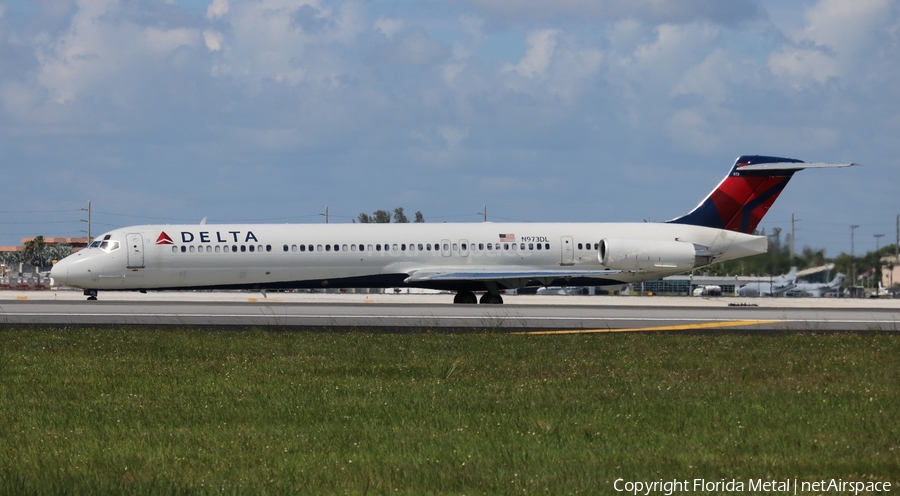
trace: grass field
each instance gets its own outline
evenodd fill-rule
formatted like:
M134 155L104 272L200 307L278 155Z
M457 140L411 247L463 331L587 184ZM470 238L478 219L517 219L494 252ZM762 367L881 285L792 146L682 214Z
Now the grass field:
M451 334L286 333L262 331L8 329L0 332L0 494L183 494L206 493L411 494L614 493L613 480L789 478L900 481L900 335L619 335L531 336L487 333Z

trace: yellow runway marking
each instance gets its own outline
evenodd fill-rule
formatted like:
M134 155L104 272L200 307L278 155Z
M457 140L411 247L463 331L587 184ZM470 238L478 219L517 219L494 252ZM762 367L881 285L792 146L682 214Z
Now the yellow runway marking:
M727 327L749 326L769 324L784 322L781 320L746 320L742 321L732 321L714 322L653 327L633 328L586 329L558 330L526 332L518 332L513 334L546 335L571 334L600 333L633 332L654 332L669 331L696 330Z

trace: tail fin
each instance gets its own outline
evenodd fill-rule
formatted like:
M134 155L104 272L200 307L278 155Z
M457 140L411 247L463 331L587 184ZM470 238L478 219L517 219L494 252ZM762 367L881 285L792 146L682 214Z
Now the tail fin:
M828 286L832 288L836 288L840 286L844 280L845 276L843 273L838 273L835 278L829 284L828 282Z
M858 164L841 164L807 163L795 159L753 155L739 157L729 173L711 193L692 212L667 222L710 227L752 234L760 222L795 172L808 168L844 167Z

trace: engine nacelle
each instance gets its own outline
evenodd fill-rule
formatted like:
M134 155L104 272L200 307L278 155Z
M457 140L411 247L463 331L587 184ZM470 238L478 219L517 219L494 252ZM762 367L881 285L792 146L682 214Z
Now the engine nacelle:
M600 243L598 253L598 259L603 266L617 270L664 270L677 269L690 270L695 266L696 250L693 244L679 241L654 241L634 239L610 238L603 238Z

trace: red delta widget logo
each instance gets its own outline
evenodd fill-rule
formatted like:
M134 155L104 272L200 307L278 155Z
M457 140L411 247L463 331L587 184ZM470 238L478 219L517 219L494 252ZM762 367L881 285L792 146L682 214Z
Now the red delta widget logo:
M251 241L256 242L260 242L252 231L237 231L201 231L197 233L186 231L181 231L181 242L186 243L191 243L197 241L201 243L212 243L241 242L246 243ZM163 231L159 235L156 241L156 245L170 245L175 243L167 233Z

